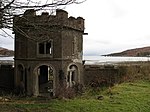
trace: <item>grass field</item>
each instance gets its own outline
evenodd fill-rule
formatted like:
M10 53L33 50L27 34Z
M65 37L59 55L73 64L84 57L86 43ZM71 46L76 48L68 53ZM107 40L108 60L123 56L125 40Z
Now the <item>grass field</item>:
M79 96L73 99L64 99L60 100L56 99L52 99L32 98L12 98L8 101L0 101L0 112L50 112L150 112L150 82L148 81L134 81L136 82L131 82L119 84L114 86L115 87L104 89L103 91L101 90L95 90L89 89L81 96Z

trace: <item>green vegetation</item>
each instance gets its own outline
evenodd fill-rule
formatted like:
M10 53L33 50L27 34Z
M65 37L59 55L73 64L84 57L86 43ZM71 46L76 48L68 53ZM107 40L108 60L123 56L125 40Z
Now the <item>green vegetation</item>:
M79 96L73 99L60 99L62 100L54 99L33 98L13 98L9 101L0 101L0 112L34 112L32 111L41 112L149 112L150 108L150 81L136 81L132 82L128 82L120 84L118 84L110 88L105 88L101 91L99 88L92 90L94 89L89 89L81 96Z

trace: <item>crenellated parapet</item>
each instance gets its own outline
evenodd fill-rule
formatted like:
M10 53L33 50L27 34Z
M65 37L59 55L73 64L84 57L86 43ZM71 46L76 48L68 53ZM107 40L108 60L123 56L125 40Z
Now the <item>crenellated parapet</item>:
M68 12L64 11L65 10L57 9L56 11L56 15L49 15L49 13L45 12L44 12L40 15L36 15L36 11L33 9L29 9L31 10L26 10L23 15L22 17L18 16L14 17L14 25L21 27L34 27L38 26L49 27L56 26L57 28L57 26L61 28L73 29L81 32L84 32L84 19L81 17L73 18L75 17L68 17Z

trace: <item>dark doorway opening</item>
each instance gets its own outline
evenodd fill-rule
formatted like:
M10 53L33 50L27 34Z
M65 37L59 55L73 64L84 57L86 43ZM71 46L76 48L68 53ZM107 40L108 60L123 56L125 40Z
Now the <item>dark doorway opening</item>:
M53 96L53 87L54 83L53 85L54 81L53 71L52 67L45 65L43 65L38 68L38 72L39 78L38 77L39 81L39 93L42 94L46 94L47 93L51 95L49 96Z

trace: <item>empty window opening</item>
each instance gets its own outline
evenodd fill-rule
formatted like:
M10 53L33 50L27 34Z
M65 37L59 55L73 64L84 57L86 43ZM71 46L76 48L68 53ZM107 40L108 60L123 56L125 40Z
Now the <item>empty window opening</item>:
M44 54L44 43L40 43L39 46L39 54Z
M75 81L75 71L72 71L71 80L71 81Z
M46 43L46 54L51 54L52 52L51 42L47 42L49 43Z
M48 41L48 42L39 43L38 45L39 49L39 54L50 54L51 56L52 52L52 41Z

